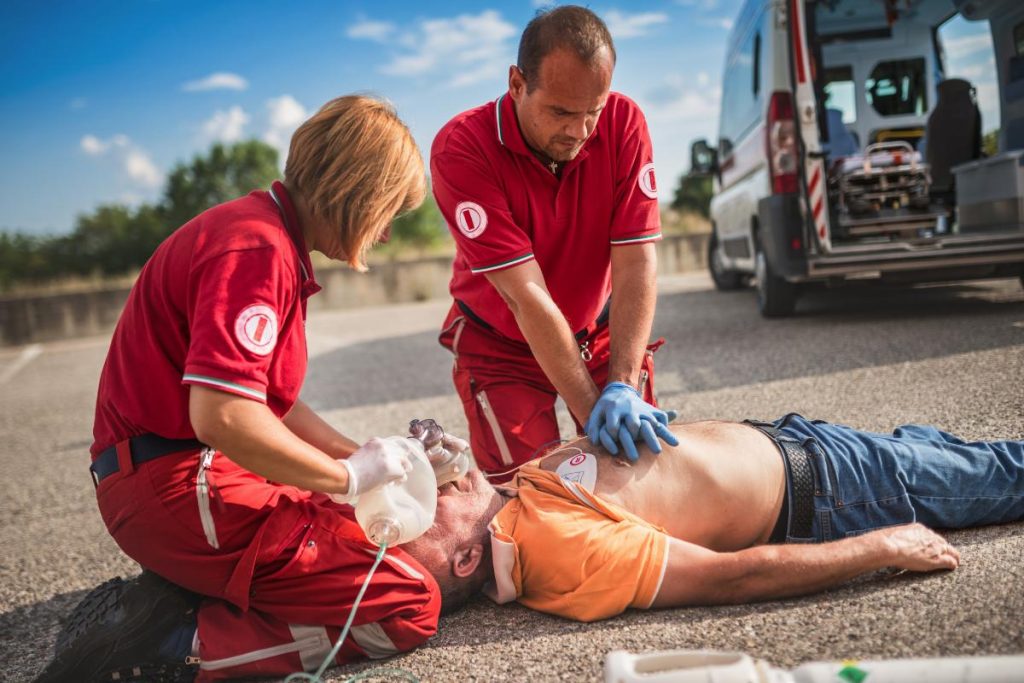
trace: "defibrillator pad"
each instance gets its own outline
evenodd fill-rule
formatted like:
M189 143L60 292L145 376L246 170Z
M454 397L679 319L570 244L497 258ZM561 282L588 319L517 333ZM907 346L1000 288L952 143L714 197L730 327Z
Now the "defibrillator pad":
M579 452L561 463L556 469L556 473L561 479L573 482L593 492L596 483L597 473L597 459L595 455L589 453Z

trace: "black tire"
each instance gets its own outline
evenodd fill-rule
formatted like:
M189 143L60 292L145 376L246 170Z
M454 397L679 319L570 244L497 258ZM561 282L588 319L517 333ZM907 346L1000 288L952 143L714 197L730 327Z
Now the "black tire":
M718 253L718 242L717 233L713 228L708 240L706 259L709 272L716 288L721 291L730 291L739 289L744 286L744 277L742 273L725 268Z
M784 317L793 314L798 296L798 286L773 273L764 252L759 247L755 259L755 271L757 302L760 313L765 317Z

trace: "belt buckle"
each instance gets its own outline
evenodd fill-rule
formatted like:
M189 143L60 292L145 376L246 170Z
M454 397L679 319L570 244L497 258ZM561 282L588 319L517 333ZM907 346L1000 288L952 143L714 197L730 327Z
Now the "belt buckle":
M97 488L100 481L99 477L96 471L90 466L89 472L94 484L94 487Z

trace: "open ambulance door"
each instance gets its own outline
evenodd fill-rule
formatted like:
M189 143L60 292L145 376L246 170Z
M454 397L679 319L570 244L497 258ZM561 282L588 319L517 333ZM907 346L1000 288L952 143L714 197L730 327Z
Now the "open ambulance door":
M832 248L829 210L827 198L825 158L822 148L822 126L820 120L820 107L815 85L816 62L812 56L821 52L814 49L813 34L813 20L814 0L785 0L787 4L787 25L790 72L794 104L801 184L801 197L805 205L805 240L808 252L829 253ZM808 8L811 12L811 22L807 20ZM806 239L811 234L813 239Z

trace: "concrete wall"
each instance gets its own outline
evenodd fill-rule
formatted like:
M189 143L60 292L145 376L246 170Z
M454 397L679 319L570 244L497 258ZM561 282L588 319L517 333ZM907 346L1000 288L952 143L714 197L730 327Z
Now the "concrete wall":
M115 325L130 290L125 285L72 293L0 298L0 346L6 346L83 337L105 333ZM374 264L369 273L361 274L340 266L317 270L317 278L324 290L310 299L310 310L344 308L433 299L446 297L452 259L448 255L413 261L399 261ZM674 273L703 268L707 234L667 236L658 246L660 273Z

